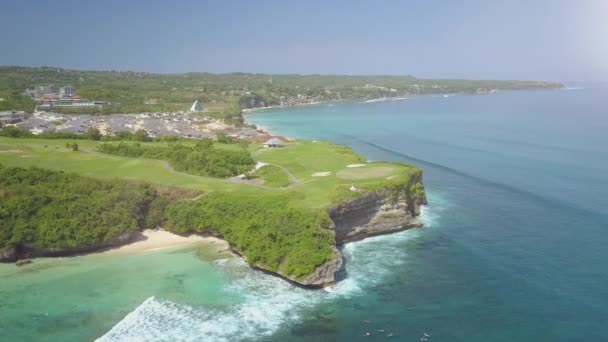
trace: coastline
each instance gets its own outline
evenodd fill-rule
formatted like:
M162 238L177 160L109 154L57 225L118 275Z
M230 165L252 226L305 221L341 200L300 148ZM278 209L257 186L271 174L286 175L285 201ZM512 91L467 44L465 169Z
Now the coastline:
M214 244L218 245L218 250L229 250L229 244L224 240L215 237L195 235L182 236L160 229L154 230L148 229L141 232L129 243L119 246L100 251L91 252L87 254L110 255L116 255L138 253L150 252L202 243L209 244Z
M269 106L261 107L249 108L241 109L241 114L246 115L254 112L260 110L278 109L283 108L288 108L304 106L319 105L319 104L332 103L339 102L342 100L332 100L330 101L318 101L306 103L301 103L290 105L283 105Z
M350 101L362 103L369 103L395 101L409 100L418 97L430 96L431 97L449 97L461 95L485 95L494 94L500 92L518 91L527 90L539 90L556 89L560 90L581 89L583 88L568 88L561 85L560 87L552 88L542 88L544 87L525 89L490 89L486 91L482 91L478 90L474 92L459 91L455 92L433 93L426 93L422 94L418 93L405 94L401 94L397 96L389 96L367 99L348 99L307 102L308 103L300 103L288 105L280 105L249 108L241 109L241 114L245 116L259 110L265 110L280 109L323 104L330 104L340 102L346 102Z

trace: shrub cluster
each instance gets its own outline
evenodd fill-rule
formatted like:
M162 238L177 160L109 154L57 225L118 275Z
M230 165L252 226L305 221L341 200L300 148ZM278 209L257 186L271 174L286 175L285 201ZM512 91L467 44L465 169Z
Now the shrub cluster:
M67 139L105 141L128 141L149 142L153 141L162 142L174 142L179 140L179 138L175 136L166 136L151 138L146 131L141 129L134 133L126 131L117 132L113 135L102 135L100 131L96 128L92 127L82 134L63 132L51 132L36 134L31 133L29 130L19 127L13 126L7 126L0 129L0 136L15 138L27 138L50 139Z
M246 150L238 151L219 149L214 148L212 139L202 139L193 146L187 146L179 143L171 144L167 146L145 146L138 143L130 144L126 143L112 144L102 144L98 146L98 151L108 154L131 157L139 157L164 160L168 161L176 170L198 175L224 178L242 174L250 170L255 166L255 162L249 153Z
M135 231L143 227L149 204L156 198L156 190L149 185L129 183L121 180L100 180L84 177L71 173L59 172L35 168L26 169L2 167L0 164L0 247L11 245L26 245L44 248L78 248L92 246L115 239L123 233Z
M317 266L321 265L332 258L331 246L335 244L334 236L328 231L320 228L328 226L332 223L324 210L308 210L291 207L289 203L289 195L251 195L235 193L211 193L195 201L180 201L169 205L167 209L167 229L179 234L196 232L201 233L218 232L240 252L246 257L247 262L253 265L262 265L272 271L279 271L284 274L298 278L312 273Z

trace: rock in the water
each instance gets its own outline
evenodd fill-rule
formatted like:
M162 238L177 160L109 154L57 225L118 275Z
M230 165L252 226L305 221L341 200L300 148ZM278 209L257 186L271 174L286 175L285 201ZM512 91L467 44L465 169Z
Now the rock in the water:
M21 266L26 265L32 263L32 260L30 259L20 259L15 262L16 267L17 266Z

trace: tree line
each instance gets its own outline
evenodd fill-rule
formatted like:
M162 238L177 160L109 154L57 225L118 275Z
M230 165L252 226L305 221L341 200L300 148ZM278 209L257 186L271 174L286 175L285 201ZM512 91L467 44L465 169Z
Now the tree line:
M235 151L215 148L212 139L201 139L193 146L189 146L178 143L173 143L166 146L148 146L138 143L101 144L97 147L98 151L103 153L128 157L135 157L165 160L176 170L198 175L224 178L246 173L252 169L256 163L248 151L244 149Z
M156 223L147 221L150 206L157 198L157 191L150 185L117 180L102 180L85 177L72 173L33 168L4 167L0 163L0 249L9 246L16 246L40 249L75 249L95 246L115 240L124 233L131 233Z

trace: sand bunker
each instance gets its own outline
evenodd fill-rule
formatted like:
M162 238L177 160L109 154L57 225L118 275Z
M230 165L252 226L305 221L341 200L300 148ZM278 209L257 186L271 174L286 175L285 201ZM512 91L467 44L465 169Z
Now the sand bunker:
M348 168L354 168L363 167L367 165L365 164L352 164L345 166Z
M24 151L22 150L14 149L10 149L8 150L0 150L0 153L21 153Z
M330 175L332 173L330 172L317 172L312 174L313 177L325 177Z

